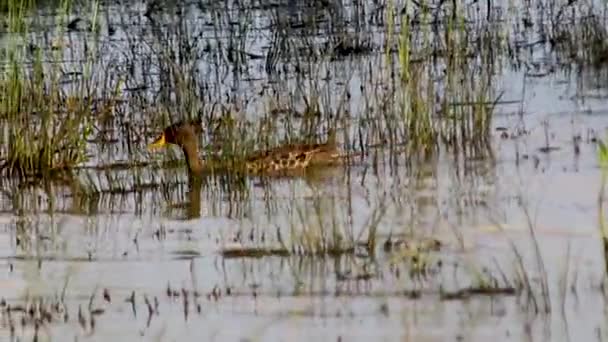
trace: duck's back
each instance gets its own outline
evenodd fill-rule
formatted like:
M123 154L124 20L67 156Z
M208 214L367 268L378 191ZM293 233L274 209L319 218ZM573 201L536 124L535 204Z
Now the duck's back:
M328 142L321 144L291 144L255 153L250 156L246 159L246 166L249 173L259 174L262 173L273 173L292 170L302 170L310 166L329 164L333 163L340 155L334 140L330 139Z

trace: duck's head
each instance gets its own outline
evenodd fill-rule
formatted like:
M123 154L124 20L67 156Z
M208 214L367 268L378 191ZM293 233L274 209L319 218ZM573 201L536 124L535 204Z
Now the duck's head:
M202 130L201 119L188 122L179 122L166 127L163 131L152 143L148 145L148 150L150 151L165 147L171 144L179 146L183 151L190 172L200 173L203 168L202 162L198 156L198 141L197 134L201 134Z
M188 122L179 122L166 127L163 131L153 142L148 145L148 150L153 151L167 146L170 144L176 145L184 149L189 149L197 146L197 134L202 133L201 120L195 120Z

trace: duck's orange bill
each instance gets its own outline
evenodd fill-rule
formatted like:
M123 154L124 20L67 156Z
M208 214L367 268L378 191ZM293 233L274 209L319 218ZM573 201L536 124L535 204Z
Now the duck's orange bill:
M150 151L164 147L166 144L165 134L161 134L156 140L148 145L148 150Z

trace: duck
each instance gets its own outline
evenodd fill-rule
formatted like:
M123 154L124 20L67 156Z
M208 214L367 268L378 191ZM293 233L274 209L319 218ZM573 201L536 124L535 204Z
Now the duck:
M342 157L335 138L335 131L331 131L326 142L322 143L300 144L289 144L265 150L259 150L245 157L242 163L237 163L223 168L236 172L242 172L248 175L261 176L274 176L298 174L312 167L338 165ZM182 149L189 173L193 175L199 175L219 169L215 163L206 163L199 156L199 145L197 136L203 132L201 118L189 121L181 121L167 126L148 146L148 151L152 152L173 145Z

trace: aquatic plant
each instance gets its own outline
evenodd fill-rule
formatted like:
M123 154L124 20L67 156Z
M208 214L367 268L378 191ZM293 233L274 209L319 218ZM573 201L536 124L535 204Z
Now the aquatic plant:
M81 67L82 79L73 86L71 92L66 94L66 87L62 86L64 72L60 63L64 57L62 47L58 46L48 51L36 41L31 41L31 22L27 19L31 8L36 5L34 1L8 1L8 21L12 39L2 49L3 63L6 67L6 72L0 75L0 117L5 127L0 134L2 161L2 170L7 174L15 174L26 177L45 177L63 170L68 170L86 160L86 143L92 132L91 114L98 112L92 109L94 104L92 68L95 63L93 56L96 47L92 45L89 53L83 57ZM60 18L67 18L69 11L70 1L62 1ZM54 33L61 38L65 32L64 22L60 20ZM93 3L92 18L94 22L97 3ZM47 58L57 61L49 64Z

